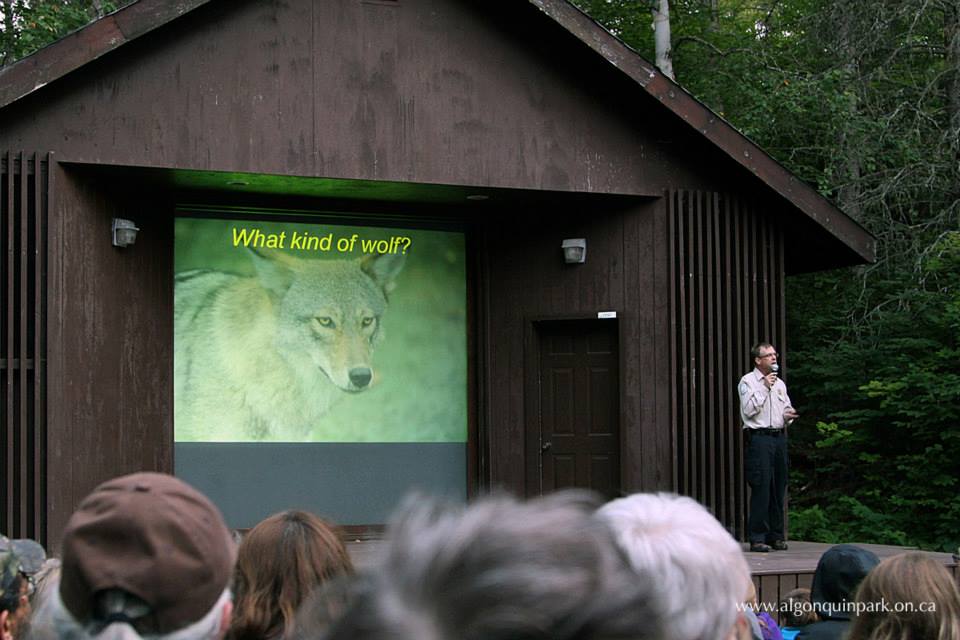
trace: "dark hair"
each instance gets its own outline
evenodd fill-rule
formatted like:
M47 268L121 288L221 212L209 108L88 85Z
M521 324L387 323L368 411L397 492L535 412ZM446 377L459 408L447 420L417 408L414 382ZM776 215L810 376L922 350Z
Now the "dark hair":
M751 362L755 359L760 357L760 349L765 347L774 348L772 344L768 342L759 342L753 346L750 351L751 358Z
M382 566L358 585L350 606L323 637L327 640L484 640L488 639L539 640L643 639L660 637L664 621L652 583L632 571L606 524L591 515L598 503L582 493L562 492L524 503L506 497L482 499L466 509L421 496L408 498L391 525ZM304 638L318 637L316 627L305 629Z
M353 574L353 565L343 543L332 525L312 514L295 509L270 516L251 529L242 540L238 552L235 582L236 598L232 624L229 637L235 640L247 640L290 636L294 629L296 611L306 597L315 589L333 578Z
M24 585L26 578L21 574L17 574L10 582L9 586L3 588L3 596L0 596L0 611L6 611L12 614L17 611L22 601L21 599L24 594Z
M786 593L780 603L780 615L782 626L795 627L804 626L816 621L817 617L812 605L811 592L810 588L796 588Z

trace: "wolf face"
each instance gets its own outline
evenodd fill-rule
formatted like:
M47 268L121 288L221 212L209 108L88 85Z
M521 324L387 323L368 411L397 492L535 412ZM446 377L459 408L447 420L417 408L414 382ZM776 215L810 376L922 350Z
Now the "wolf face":
M387 297L403 264L403 255L373 255L353 260L301 260L285 254L266 254L250 249L256 275L250 278L214 271L190 271L178 275L176 285L176 381L175 416L178 438L234 439L227 434L240 429L249 437L285 437L302 440L339 397L369 389L377 379L372 360L374 349L384 336L382 317L388 305Z
M375 345L382 339L381 318L387 306L387 295L402 264L403 256L369 256L353 261L300 261L283 256L272 258L252 253L261 285L270 292L276 309L277 325L276 343L278 351L291 367L306 376L322 374L343 391L356 392L368 388L374 377L371 359Z

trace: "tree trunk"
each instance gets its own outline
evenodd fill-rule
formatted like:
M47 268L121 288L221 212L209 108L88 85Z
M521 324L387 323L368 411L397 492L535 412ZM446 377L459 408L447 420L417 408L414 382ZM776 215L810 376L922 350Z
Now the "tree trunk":
M0 67L6 66L13 58L12 53L14 41L14 24L13 17L15 9L14 4L15 0L4 0L0 2L0 9L3 13L3 32L0 36Z
M840 186L837 195L838 204L844 212L858 222L862 221L861 202L862 157L856 127L865 89L864 80L861 73L855 23L856 19L855 9L844 0L834 3L834 10L837 16L838 48L850 85L852 98L847 106L849 116L845 121L845 126L840 134L839 148L842 162L839 178Z
M656 58L655 62L660 71L671 80L675 79L672 62L669 8L668 0L657 0L657 4L652 8Z
M944 15L944 31L947 73L945 78L948 110L948 141L954 157L953 167L952 188L954 197L960 199L960 0L948 0L945 6Z

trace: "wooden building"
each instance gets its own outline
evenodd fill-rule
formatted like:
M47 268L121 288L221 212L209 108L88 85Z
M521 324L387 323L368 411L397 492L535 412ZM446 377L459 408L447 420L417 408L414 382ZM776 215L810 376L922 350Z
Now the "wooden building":
M2 531L56 542L73 507L94 485L110 477L135 470L179 470L174 441L174 238L178 218L199 212L250 220L263 213L402 228L451 228L462 234L466 267L464 434L454 489L466 496L499 486L527 496L565 485L592 486L609 493L670 489L699 499L739 536L746 508L735 382L750 365L747 350L757 339L769 339L786 351L784 277L871 261L874 241L859 225L565 0L288 0L140 0L0 71L0 130L2 237ZM334 490L362 503L408 487L374 471ZM263 486L290 481L285 449L267 455L272 472L249 482ZM110 244L113 218L134 220L140 230L134 246L121 249ZM567 265L560 245L567 239L586 239L586 262ZM310 485L308 506L324 513L329 488ZM345 515L331 514L347 524L377 525L383 518ZM417 471L417 454L395 469ZM288 506L271 493L265 506Z

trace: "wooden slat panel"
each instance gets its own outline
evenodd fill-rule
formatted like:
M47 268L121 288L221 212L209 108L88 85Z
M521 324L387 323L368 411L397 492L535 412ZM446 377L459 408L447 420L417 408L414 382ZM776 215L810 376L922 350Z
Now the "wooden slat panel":
M759 214L765 207L720 193L678 190L667 194L670 244L670 274L675 284L670 296L670 317L673 321L670 334L673 393L671 404L675 420L674 435L678 452L675 479L678 492L694 497L710 508L731 532L743 536L746 512L746 488L743 479L743 443L736 392L737 379L750 367L749 349L757 340L769 340L776 345L782 344L784 321L782 236L775 220Z
M3 170L0 182L4 196L0 202L4 258L0 258L4 293L1 300L3 329L0 339L3 355L0 359L3 405L0 415L0 441L3 447L0 470L4 486L0 501L0 529L7 535L33 538L43 541L44 496L42 491L45 480L43 476L45 427L42 395L45 371L44 317L45 289L42 258L38 255L44 246L45 228L46 185L43 160L40 154L6 151L1 157Z

